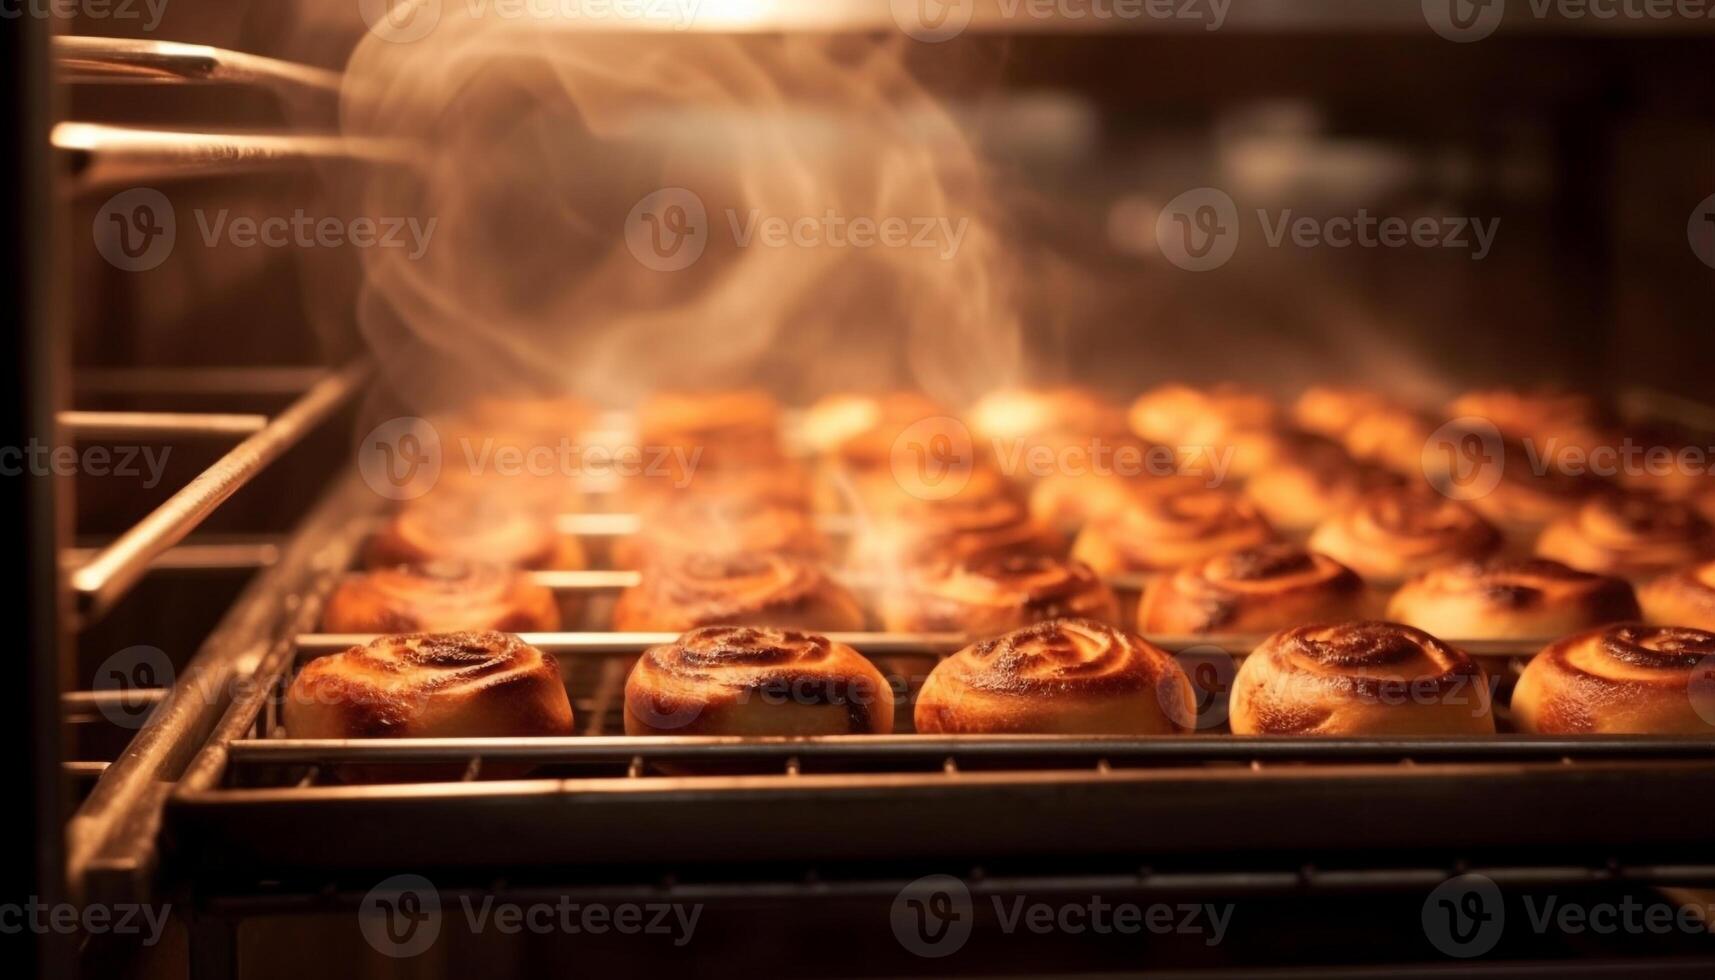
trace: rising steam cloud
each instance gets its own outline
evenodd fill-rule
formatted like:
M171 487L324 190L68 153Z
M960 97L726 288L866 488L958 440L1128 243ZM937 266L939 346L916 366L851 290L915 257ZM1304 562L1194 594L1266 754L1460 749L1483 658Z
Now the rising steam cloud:
M916 384L955 405L1016 378L1022 342L1011 295L1014 259L1003 241L985 165L954 118L906 69L901 37L751 36L687 32L591 33L536 19L502 19L454 2L429 36L405 44L368 36L351 58L341 121L349 135L413 140L424 149L413 167L368 175L361 189L363 213L436 220L431 246L419 259L393 249L369 249L362 327L407 398L437 402L471 386L567 389L620 405L655 387L763 383L788 395L863 385ZM759 218L819 219L942 220L961 229L957 248L740 246L733 233ZM626 223L638 201L663 188L686 188L707 207L707 245L700 259L679 272L648 268L626 247Z

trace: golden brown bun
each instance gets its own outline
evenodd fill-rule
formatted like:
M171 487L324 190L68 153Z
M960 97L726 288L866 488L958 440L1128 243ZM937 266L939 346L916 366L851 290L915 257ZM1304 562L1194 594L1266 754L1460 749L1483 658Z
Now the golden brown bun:
M893 731L893 691L877 667L850 647L813 633L759 626L715 626L690 630L673 643L644 651L625 684L624 729L630 735L730 736L812 736L885 734Z
M855 567L871 572L887 574L925 566L973 561L995 556L1022 554L1054 554L1063 550L1064 542L1056 532L1031 519L1024 505L1010 495L968 498L963 495L945 500L919 500L861 519L854 535L850 560Z
M1355 505L1366 493L1403 485L1401 477L1375 466L1357 462L1337 443L1318 437L1297 436L1284 440L1281 453L1249 478L1244 491L1274 527L1287 532L1307 532L1336 514Z
M1585 571L1635 578L1647 577L1715 557L1715 529L1689 505L1641 495L1604 494L1588 501L1575 513L1545 528L1537 544L1536 553Z
M411 566L399 566L346 575L330 596L323 617L323 631L334 633L445 633L465 631L552 632L561 629L560 611L552 590L533 582L525 572L501 566L447 561Z
M1451 418L1472 417L1487 420L1499 431L1514 440L1530 440L1539 454L1553 464L1564 461L1565 450L1576 449L1588 454L1591 449L1615 441L1606 434L1607 424L1594 399L1587 395L1549 387L1532 389L1492 389L1469 392L1452 401L1448 410Z
M711 625L777 626L783 628L845 632L862 630L865 618L855 598L812 563L793 556L759 553L730 553L722 554L682 554L646 566L639 584L623 592L614 606L615 630L678 632Z
M1297 627L1274 634L1245 659L1233 682L1229 718L1234 735L1329 735L1336 736L1493 734L1491 694L1484 670L1466 654L1417 629L1383 621Z
M1494 488L1467 500L1472 507L1514 539L1528 540L1548 524L1573 514L1590 498L1605 491L1606 485L1602 480L1586 475L1569 474L1550 466L1539 471L1526 447L1513 441L1501 444L1504 456Z
M1650 581L1638 591L1643 611L1642 617L1652 624L1680 626L1715 631L1715 561L1678 570Z
M558 533L553 515L539 508L523 507L504 501L455 493L431 494L405 504L367 542L364 562L372 569L448 560L494 564L533 570L578 570L587 564L577 538Z
M1229 551L1265 544L1275 539L1274 533L1252 503L1222 490L1198 490L1171 495L1134 499L1125 510L1087 525L1074 542L1072 557L1084 561L1104 576L1126 573L1158 574Z
M638 409L637 425L638 437L643 447L675 447L698 451L704 465L764 464L782 458L780 431L781 417L779 403L764 391L746 389L698 392L660 392L649 397Z
M1114 594L1086 565L1050 556L1004 555L907 572L903 581L883 592L880 610L885 630L904 632L960 632L979 637L993 636L1037 622L1060 618L1084 618L1116 623L1119 609Z
M1199 389L1180 384L1167 384L1142 394L1132 405L1129 416L1131 430L1145 440L1160 445L1205 452L1211 448L1222 451L1231 449L1230 472L1241 477L1254 472L1278 453L1277 435L1278 407L1266 394L1238 385L1224 384ZM1187 456L1185 463L1195 462Z
M1374 583L1396 582L1436 566L1490 555L1500 544L1500 534L1469 507L1425 488L1414 488L1371 492L1356 505L1320 525L1309 538L1309 549L1328 555Z
M286 731L291 738L419 738L564 736L572 734L573 713L554 658L509 634L492 632L459 632L439 634L418 633L378 637L370 644L313 660L300 671L289 689L282 713Z
M1424 448L1437 427L1422 415L1397 406L1379 406L1372 411L1362 415L1343 433L1341 440L1347 450L1355 459L1376 465L1409 478L1418 479L1424 475Z
M1273 544L1229 553L1183 568L1150 584L1140 606L1138 628L1146 634L1266 633L1306 623L1357 620L1372 614L1367 589L1359 575L1331 559L1288 544Z
M1389 603L1387 619L1458 639L1541 639L1639 617L1638 603L1630 585L1624 580L1581 572L1551 560L1468 562L1431 570L1406 582Z
M815 560L827 558L829 546L807 513L757 497L690 496L676 498L646 513L640 534L614 541L613 562L618 568L639 569L654 560L670 561L674 555L693 553L750 552L788 554Z
M1074 532L1092 521L1108 518L1124 510L1132 500L1142 497L1158 497L1208 488L1210 482L1199 477L1171 472L1172 456L1168 449L1162 475L1155 475L1155 469L1134 476L1105 472L1052 472L1036 480L1030 491L1029 508L1032 517L1046 526Z
M1170 654L1125 631L1095 621L1070 619L1043 622L967 647L936 665L919 694L914 714L916 730L924 734L1072 734L1159 735L1189 732L1195 720L1195 695L1188 677Z
M1513 720L1523 732L1547 734L1644 734L1708 736L1715 733L1715 659L1715 634L1687 628L1617 624L1557 640L1531 660L1517 682L1511 701Z
M1380 411L1399 408L1386 397L1375 391L1348 386L1316 385L1305 390L1294 404L1291 415L1293 423L1304 430L1333 439L1340 439L1359 419Z

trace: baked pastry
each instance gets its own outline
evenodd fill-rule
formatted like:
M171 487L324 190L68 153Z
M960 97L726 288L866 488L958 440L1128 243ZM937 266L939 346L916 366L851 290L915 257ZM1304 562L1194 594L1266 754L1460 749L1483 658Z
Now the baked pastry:
M913 391L892 391L874 394L844 393L823 396L805 411L799 430L800 439L811 452L838 458L848 454L862 460L872 460L891 452L893 443L899 434L919 422L947 416L946 409L927 395Z
M1138 627L1144 634L1261 634L1311 622L1335 622L1363 619L1373 614L1367 589L1360 576L1332 559L1288 544L1273 544L1231 552L1184 567L1151 583L1140 605Z
M1200 454L1231 450L1228 471L1241 477L1254 472L1276 455L1278 448L1276 432L1279 410L1273 400L1261 392L1229 383L1200 389L1181 384L1167 384L1142 394L1132 405L1129 416L1132 431L1149 442ZM1182 455L1181 463L1188 473L1199 461Z
M1390 471L1355 461L1338 443L1320 437L1302 435L1283 438L1283 452L1250 476L1244 491L1274 527L1288 533L1307 533L1334 515L1355 505L1368 492L1405 485L1402 479Z
M1248 500L1222 490L1199 490L1176 494L1135 499L1121 512L1089 523L1075 540L1071 554L1105 576L1128 573L1159 574L1227 552L1268 543L1276 538L1272 529Z
M1715 634L1685 627L1618 624L1576 634L1553 643L1531 660L1517 681L1511 701L1513 721L1524 732L1545 734L1637 734L1710 736L1715 733L1715 649Z
M824 512L853 513L860 521L871 522L898 519L910 520L914 514L929 514L947 504L956 507L971 507L997 501L1017 504L1020 492L1015 484L991 466L979 462L972 465L940 470L919 471L915 466L859 469L842 467L828 468L817 491L817 509Z
M340 653L318 658L305 665L290 686L282 710L287 737L316 739L571 736L573 712L554 657L506 633L488 632L390 634Z
M1066 619L1039 623L966 647L939 663L927 678L917 698L914 715L916 731L925 734L1023 734L1152 735L1185 733L1195 724L1195 695L1190 681L1172 655L1123 630L1090 620Z
M1112 472L1052 472L1037 479L1029 492L1029 509L1033 518L1048 527L1074 532L1090 522L1108 518L1122 511L1135 499L1143 497L1159 497L1209 488L1210 483L1204 479L1174 472L1172 452L1168 450L1163 466L1158 470L1152 467L1136 476L1122 475Z
M1230 728L1237 735L1329 735L1336 736L1493 734L1491 692L1483 669L1463 652L1414 627L1382 622L1300 626L1273 634L1245 660L1233 681L1229 713Z
M1444 636L1462 639L1539 639L1559 636L1609 623L1631 621L1639 617L1638 600L1625 580L1578 571L1555 561L1538 560L1467 562L1430 570L1406 582L1389 601L1386 618Z
M622 592L614 607L614 630L680 632L703 626L745 625L842 632L862 630L865 617L856 599L811 562L794 556L756 552L679 554L668 560L652 562L643 570L639 584Z
M495 564L534 570L576 570L585 567L585 557L577 538L557 532L553 515L540 508L521 506L515 501L457 493L433 493L403 505L366 543L365 562L369 568L422 564L445 560Z
M678 447L700 451L701 463L723 466L766 463L782 458L780 432L781 418L780 407L772 396L758 389L693 392L663 392L652 395L637 409L637 435L643 447Z
M1116 623L1119 605L1113 593L1091 569L1081 563L1044 555L997 555L976 560L908 571L899 582L883 592L879 607L885 630L904 632L961 632L974 636L993 636L1036 622L1060 618L1084 618Z
M1535 453L1553 468L1563 469L1567 450L1579 450L1587 460L1590 451L1613 440L1605 435L1607 423L1594 399L1587 395L1550 387L1530 389L1491 389L1468 392L1453 401L1447 410L1452 418L1476 417L1487 421L1512 440L1530 442Z
M780 553L818 560L828 556L828 543L807 513L758 497L730 497L706 495L676 497L648 512L639 534L617 540L613 545L613 562L618 568L639 569L653 560L671 560L675 554L737 552Z
M1498 473L1493 473L1494 485L1484 492L1468 495L1467 502L1515 541L1531 541L1546 525L1571 515L1592 497L1605 491L1607 487L1601 479L1584 474L1571 474L1544 464L1543 457L1533 457L1531 448L1515 442L1502 441Z
M1018 554L1054 554L1062 552L1065 543L1056 532L1033 520L1023 504L1011 496L966 497L962 495L945 500L921 500L898 506L893 510L860 517L849 559L856 568L879 573L892 573L923 566L973 561L995 556Z
M322 629L332 633L442 633L463 631L552 632L561 629L560 611L553 591L532 581L526 573L501 566L442 560L422 565L398 566L348 574L332 592L323 614Z
M1577 512L1550 525L1538 540L1536 553L1586 571L1635 578L1646 578L1681 566L1715 558L1715 529L1687 504L1640 495L1606 494L1591 498Z
M821 635L780 628L753 626L711 626L688 631L673 643L649 648L642 654L626 680L624 696L624 728L628 735L810 736L884 734L893 731L893 690L878 668L852 648Z
M1401 406L1379 406L1355 419L1341 437L1342 444L1355 459L1372 464L1413 479L1421 478L1425 473L1424 448L1437 428L1422 415Z
M1309 538L1309 548L1342 563L1373 583L1394 583L1438 565L1489 556L1502 542L1498 531L1467 506L1423 487L1370 492L1354 506L1321 524Z
M1351 386L1315 385L1306 389L1295 402L1291 414L1292 422L1303 430L1321 435L1331 439L1340 439L1359 419L1379 411L1391 409L1397 410L1399 406L1383 395L1375 391Z
M1642 618L1653 624L1680 626L1715 631L1715 561L1677 570L1652 580L1640 588L1638 594L1642 609Z

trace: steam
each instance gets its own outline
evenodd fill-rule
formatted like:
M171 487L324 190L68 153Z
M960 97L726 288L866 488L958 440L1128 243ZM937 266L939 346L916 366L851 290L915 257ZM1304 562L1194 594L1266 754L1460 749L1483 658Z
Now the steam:
M360 316L362 329L401 392L414 401L437 401L478 388L572 390L610 404L627 404L656 387L762 383L788 395L842 387L914 384L951 405L1017 380L1022 341L1011 289L1015 259L1002 240L988 172L960 125L907 71L903 37L745 36L686 33L583 33L538 20L485 17L489 4L446 4L436 30L408 44L367 36L348 65L342 124L348 135L416 140L425 149L413 168L370 174L361 188L363 214L437 219L435 236L420 259L392 249L366 249L367 292ZM627 246L626 227L640 201L667 188L685 189L706 209L706 244L699 259L677 272L650 268ZM931 221L959 235L955 248L769 244L743 234L767 219L903 221L918 234Z

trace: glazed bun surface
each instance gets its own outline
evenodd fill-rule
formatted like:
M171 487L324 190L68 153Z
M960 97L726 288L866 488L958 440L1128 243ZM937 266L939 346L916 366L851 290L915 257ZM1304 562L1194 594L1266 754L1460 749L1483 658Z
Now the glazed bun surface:
M1538 639L1554 637L1604 624L1634 620L1639 616L1637 599L1630 585L1621 579L1582 572L1548 559L1515 561L1467 562L1430 570L1406 582L1389 601L1387 618L1444 636L1462 639Z
M1688 627L1715 632L1715 561L1678 570L1652 580L1638 591L1645 619L1654 625Z
M1224 553L1274 541L1274 531L1249 500L1221 490L1195 490L1176 494L1134 499L1123 511L1087 525L1074 542L1072 555L1105 576L1126 573L1159 574Z
M1378 582L1395 582L1438 565L1487 556L1502 544L1498 531L1465 505L1424 488L1375 491L1317 528L1310 537L1309 549L1329 555L1367 579Z
M1546 527L1537 543L1537 554L1589 572L1637 578L1645 577L1715 558L1715 528L1687 504L1641 495L1604 494L1592 498L1572 514Z
M979 637L993 636L1040 621L1063 618L1086 618L1112 623L1118 621L1118 603L1113 593L1090 568L1080 563L1045 555L996 555L967 562L923 568L907 573L897 587L886 591L880 605L885 629L900 632L960 632Z
M538 508L522 507L489 498L459 494L431 494L404 505L367 541L364 563L371 568L425 564L443 560L491 564L535 570L579 570L586 564L578 539L558 533L552 514Z
M1140 607L1138 628L1146 634L1269 633L1299 624L1363 619L1373 612L1364 582L1357 574L1330 558L1287 544L1274 544L1232 552L1185 567L1150 584Z
M1710 736L1715 728L1715 634L1688 628L1619 624L1581 633L1556 641L1531 660L1517 682L1511 704L1515 723L1525 732L1545 734L1641 734Z
M793 556L761 553L694 553L651 563L643 569L639 584L622 593L614 609L614 628L621 631L678 632L714 625L779 626L783 628L845 632L862 630L864 615L856 599L815 564Z
M561 614L552 591L531 581L526 573L501 566L448 561L412 566L398 566L350 574L343 579L330 596L323 617L323 630L334 633L439 633L469 631L552 632L561 629Z

